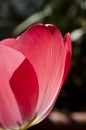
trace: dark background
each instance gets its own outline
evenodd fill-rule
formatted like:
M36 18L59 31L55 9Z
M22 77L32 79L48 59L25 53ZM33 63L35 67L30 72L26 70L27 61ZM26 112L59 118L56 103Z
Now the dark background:
M22 33L25 29L31 25L39 22L44 23L51 23L56 25L61 31L63 35L64 36L66 32L70 32L71 34L73 52L72 57L72 62L70 71L67 79L61 91L57 101L54 107L58 111L67 115L68 118L72 118L68 114L75 112L79 112L86 113L86 0L71 0L73 1L67 0L0 0L0 41L4 38L11 37L16 37L17 35ZM74 120L71 120L71 123L65 125L62 123L55 124L47 118L41 123L29 129L50 129L48 128L61 130L64 129L78 129L76 130L82 129L86 129L86 121L85 119L83 124L83 121L81 124L79 123L74 122ZM35 16L35 14L37 14L36 16L37 20L33 17L32 21L29 19L33 16ZM27 25L25 22L26 18L28 20ZM40 18L40 12L43 13ZM20 26L21 29L19 29L19 24Z

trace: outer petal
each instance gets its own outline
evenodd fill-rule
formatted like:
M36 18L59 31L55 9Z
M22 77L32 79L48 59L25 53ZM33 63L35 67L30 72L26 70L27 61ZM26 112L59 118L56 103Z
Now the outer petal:
M72 48L71 44L72 46L71 42L70 35L71 34L67 33L64 38L64 43L66 55L65 63L65 67L63 79L63 84L66 79L70 68L72 54Z
M54 101L56 100L56 98L58 95L61 88L63 73L64 73L65 59L65 51L64 46L63 39L59 31L52 25L48 25L46 26L41 24L37 24L28 29L27 31L23 33L17 41L17 43L12 47L20 51L29 59L35 70L38 78L39 86L39 96L38 103L36 111L37 111L37 116L41 116L42 119L41 120L47 116L48 112L52 109ZM36 123L39 122L38 119Z
M16 43L16 39L12 38L7 38L9 39L5 39L1 41L0 40L0 44L2 44L10 47Z
M37 101L38 95L38 84L36 76L34 70L28 60L19 52L3 45L0 45L0 123L3 127L7 129L8 128L18 127L20 125L24 123L24 120L25 122L27 118L30 119L34 116L34 113ZM27 72L26 73L25 66L27 70ZM32 80L30 79L32 78ZM31 78L30 77L31 75ZM30 78L27 78L28 77Z

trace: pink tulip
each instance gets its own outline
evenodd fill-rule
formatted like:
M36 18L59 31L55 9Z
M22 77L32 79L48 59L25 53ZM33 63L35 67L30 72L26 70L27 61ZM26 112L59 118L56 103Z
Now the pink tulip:
M68 32L63 40L63 38L59 30L53 25L49 24L45 25L41 24L37 24L32 26L28 29L16 39L12 38L7 39L0 41L0 127L7 130L8 129L20 129L20 128L24 130L31 126L36 124L41 121L49 114L53 107L58 96L62 86L68 74L69 68L70 68L71 58L71 42L69 33Z

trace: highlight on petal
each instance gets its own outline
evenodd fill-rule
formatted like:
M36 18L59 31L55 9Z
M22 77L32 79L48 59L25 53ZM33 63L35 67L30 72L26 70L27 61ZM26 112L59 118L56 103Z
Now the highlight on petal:
M35 117L35 108L37 103L38 97L38 83L36 75L34 70L32 66L28 60L26 59L24 55L23 55L19 52L1 44L0 45L0 123L3 127L4 128L8 129L18 127L20 126L26 121L33 118L34 115ZM26 71L25 69L26 67Z
M38 79L39 87L39 95L37 107L36 109L37 115L38 118L35 120L34 120L33 124L37 123L45 118L51 110L53 106L60 91L62 85L62 81L64 73L65 60L66 56L64 44L62 36L59 30L54 26L50 24L49 25L37 24L31 27L27 30L17 39L16 44L11 47L15 49L16 49L24 54L29 60L33 66L37 75ZM37 119L39 118L41 118L41 119Z
M9 38L5 39L1 41L0 40L0 44L2 44L6 46L9 46L10 47L16 43L16 39L12 38Z

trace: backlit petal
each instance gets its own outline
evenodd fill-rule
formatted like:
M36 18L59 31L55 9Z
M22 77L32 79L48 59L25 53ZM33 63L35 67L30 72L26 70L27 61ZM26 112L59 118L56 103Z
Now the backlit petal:
M65 51L64 46L63 39L60 32L59 31L55 26L51 25L46 25L46 26L42 24L38 24L33 26L23 33L17 41L15 45L13 45L13 47L21 52L29 59L35 70L38 78L39 86L39 97L36 112L37 110L37 115L43 117L42 119L46 117L48 112L50 111L53 106L53 104L57 97L61 88L62 79L64 71L65 59Z

